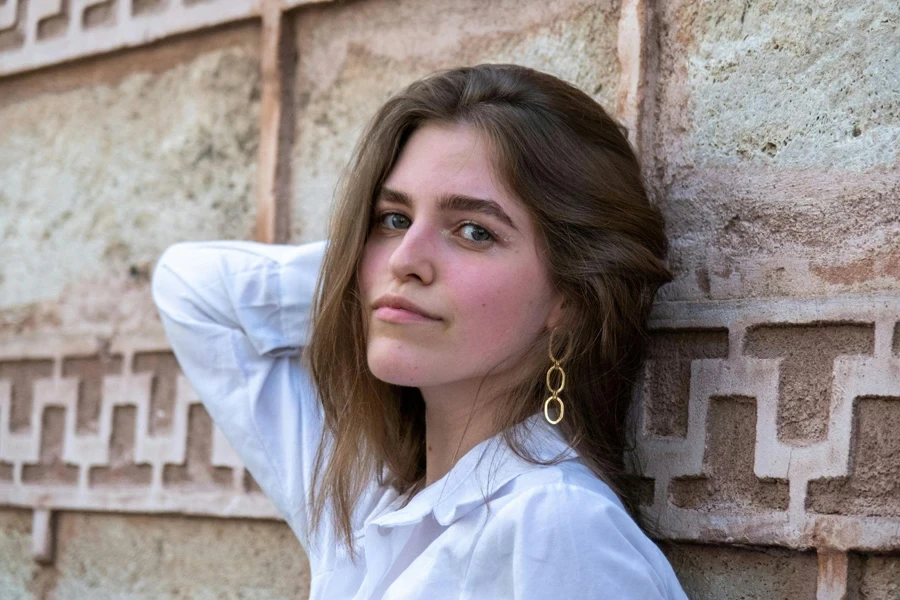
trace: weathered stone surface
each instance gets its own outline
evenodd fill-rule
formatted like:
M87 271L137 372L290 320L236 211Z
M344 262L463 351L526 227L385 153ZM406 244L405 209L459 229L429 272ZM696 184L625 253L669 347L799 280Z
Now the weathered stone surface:
M811 599L816 597L817 561L815 553L792 552L779 549L756 549L722 546L708 546L688 544L671 544L663 547L690 600L764 600Z
M900 6L890 0L837 2L728 2L721 0L682 0L659 4L660 51L655 111L647 115L645 155L649 178L664 209L673 243L672 264L678 280L661 291L662 298L683 299L889 291L900 287L900 158L897 151L900 134L900 70L895 68L895 50L900 44Z
M27 464L22 466L22 484L39 484L57 486L73 486L77 484L79 470L77 466L66 463L63 456L65 437L65 409L58 407L48 407L43 410L41 421L40 451L39 460L36 464Z
M148 433L156 435L161 435L171 430L173 421L177 388L177 377L182 373L175 356L169 351L164 352L144 352L135 355L132 370L136 373L151 373L154 379L150 397Z
M851 555L850 566L850 585L848 591L848 600L895 600L900 597L900 555Z
M250 238L255 213L253 192L258 131L259 77L258 35L246 27L165 48L142 50L68 68L57 77L42 79L37 75L0 81L0 235L4 255L0 271L0 332L14 333L43 328L86 328L93 324L117 323L121 331L138 328L155 313L147 288L151 265L168 244L184 239Z
M32 410L34 383L39 379L51 377L53 372L53 361L44 359L0 362L0 380L5 380L9 382L11 387L10 410L10 432L29 430Z
M793 444L802 445L826 439L833 387L832 383L835 358L847 355L872 355L874 343L874 328L868 324L846 324L821 323L812 325L762 326L753 328L746 333L744 352L748 356L780 359L778 422L778 438Z
M0 511L0 598L7 600L31 600L34 596L33 580L38 570L37 564L31 559L31 525L32 515L31 511L5 508Z
M134 456L136 429L136 407L130 406L118 406L113 409L112 432L109 448L109 466L93 467L89 473L89 484L92 488L107 485L120 485L149 486L152 480L152 467L148 464L134 464Z
M725 358L728 354L728 330L671 330L654 332L648 356L647 372L648 388L648 406L646 412L646 432L658 435L675 435L683 437L687 434L691 371L691 363L696 359Z
M63 361L63 377L76 377L79 381L79 398L77 409L76 429L78 433L96 433L98 429L98 423L100 412L103 378L109 375L122 375L122 355L100 355L87 357L69 357Z
M211 418L202 405L195 404L190 407L188 418L188 438L187 453L184 465L166 465L163 472L163 483L167 486L186 486L193 489L199 489L211 487L218 487L228 489L232 487L232 469L227 467L216 467L211 465L213 424Z
M484 62L513 62L550 72L571 81L613 111L618 71L617 44L618 0L606 0L599 3L575 0L550 3L505 1L488 3L475 0L460 2L426 2L419 0L377 0L372 2L315 6L297 12L297 40L299 52L296 143L293 160L293 197L292 238L298 242L324 238L337 177L347 162L365 123L388 97L416 79L438 69Z
M809 482L806 508L814 512L830 514L857 514L867 516L900 516L900 433L900 394L896 397L859 397L856 402L849 476L823 479Z
M308 593L309 575L306 559L294 535L284 523L161 516L156 517L82 513L63 513L59 515L56 569L53 597L59 600L111 597L137 600L214 598L231 599L248 599L305 598Z
M754 473L753 468L755 454L756 404L753 398L735 396L710 399L704 460L704 475L679 478L672 481L670 488L671 503L679 507L703 511L749 511L763 509L786 510L789 502L788 481L779 479L759 480Z

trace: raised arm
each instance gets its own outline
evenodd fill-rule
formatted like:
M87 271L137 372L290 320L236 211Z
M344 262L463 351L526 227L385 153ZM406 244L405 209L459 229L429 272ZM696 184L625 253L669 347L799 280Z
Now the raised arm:
M299 361L300 349L307 340L311 304L326 242L298 245L274 245L245 241L180 242L169 247L156 264L151 283L152 295L173 350L184 373L215 422L219 426L259 485L292 527L304 546L308 543L305 508L314 457L321 433L321 412L310 377Z

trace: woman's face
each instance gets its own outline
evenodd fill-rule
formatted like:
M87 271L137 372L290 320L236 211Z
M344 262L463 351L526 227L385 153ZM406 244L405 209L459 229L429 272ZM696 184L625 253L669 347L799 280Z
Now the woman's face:
M532 340L558 318L561 302L538 255L538 246L530 217L523 205L506 191L495 176L485 137L473 128L463 125L425 124L412 134L377 197L372 228L366 243L359 273L367 330L367 356L370 369L378 379L396 385L426 388L502 374L515 366Z

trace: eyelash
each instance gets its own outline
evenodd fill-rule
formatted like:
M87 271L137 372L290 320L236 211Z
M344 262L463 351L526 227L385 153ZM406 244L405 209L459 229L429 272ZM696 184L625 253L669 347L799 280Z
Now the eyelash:
M497 241L497 236L489 229L473 221L467 221L460 223L459 227L472 226L477 228L486 233L490 238L483 241L466 239L466 241L474 244L485 245L493 243ZM384 226L383 223L385 217L392 215L398 215L411 221L411 219L402 213L395 211L382 211L374 215L373 220L373 224L393 232L397 229Z

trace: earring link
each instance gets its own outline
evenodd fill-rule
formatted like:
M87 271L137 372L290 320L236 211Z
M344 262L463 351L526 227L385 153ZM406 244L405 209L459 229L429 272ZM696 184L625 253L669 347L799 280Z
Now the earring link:
M545 401L543 407L545 419L552 425L555 425L562 421L564 414L564 404L562 399L558 394L563 390L565 386L566 377L565 372L562 368L560 362L553 354L553 334L557 331L554 329L550 336L549 349L549 355L552 363L546 374L546 385L551 394ZM558 406L558 415L555 420L551 418L549 408L554 401ZM553 373L558 373L559 382L558 386L554 386L552 382Z

